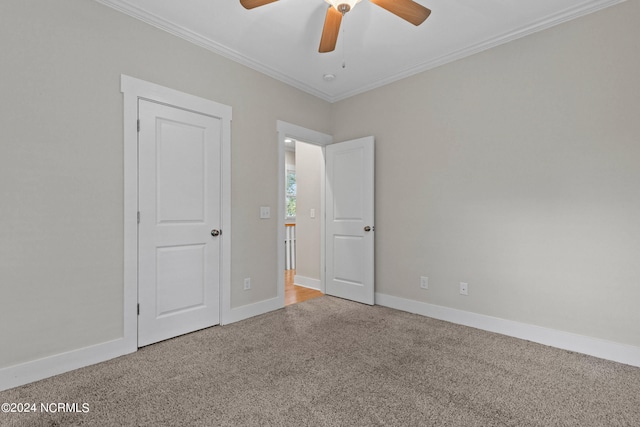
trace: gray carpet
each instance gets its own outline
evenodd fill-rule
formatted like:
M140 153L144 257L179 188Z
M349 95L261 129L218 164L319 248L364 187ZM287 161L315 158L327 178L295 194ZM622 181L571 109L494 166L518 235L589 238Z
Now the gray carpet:
M227 326L211 328L140 349L137 353L0 393L0 402L73 402L89 404L88 413L26 414L0 413L1 426L121 426L377 426L640 426L640 369L378 306L370 307L326 296Z

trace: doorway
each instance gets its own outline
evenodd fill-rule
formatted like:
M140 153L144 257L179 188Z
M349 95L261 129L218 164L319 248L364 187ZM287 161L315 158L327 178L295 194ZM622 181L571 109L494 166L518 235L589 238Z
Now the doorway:
M319 214L320 232L320 277L319 290L323 293L371 305L375 304L375 261L374 186L375 182L374 137L371 136L333 144L331 136L284 122L277 121L280 172L278 202L278 217L284 219L285 201L285 139L291 139L320 146L322 153L322 162L320 168L320 188L321 206ZM280 245L285 240L285 223L281 219L278 223L278 298L283 307L285 292L284 268L285 254Z
M292 286L296 280L295 273L288 270L286 276L289 280L285 283L285 271L287 265L285 261L286 254L282 244L286 241L285 219L286 221L285 184L287 170L285 157L287 152L286 145L290 146L297 141L320 148L321 156L325 146L332 143L332 136L282 121L277 121L278 139L278 157L280 176L278 186L279 191L278 200L278 246L277 250L278 266L278 296L281 306L285 306L285 284ZM314 212L316 222L320 227L319 252L319 276L310 288L317 292L324 293L324 200L325 183L324 158L321 158L319 174L320 188L320 208ZM296 238L296 253L300 252L300 241ZM303 276L299 275L297 282L304 281ZM310 207L305 216L311 217ZM300 260L296 256L296 265ZM286 144L285 140L292 140ZM296 164L296 173L298 168ZM304 285L309 283L301 283Z
M285 208L285 239L284 243L285 259L285 305L294 304L324 295L320 290L320 255L321 187L320 183L323 160L322 147L287 137L285 141Z

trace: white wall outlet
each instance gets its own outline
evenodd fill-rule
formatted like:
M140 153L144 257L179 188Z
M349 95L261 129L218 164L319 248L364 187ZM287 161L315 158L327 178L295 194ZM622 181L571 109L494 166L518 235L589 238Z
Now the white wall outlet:
M424 289L428 289L428 277L424 276L421 276L420 279L420 288Z
M311 208L310 211L310 218L313 218L311 219L315 218L316 214L315 209Z
M468 283L462 282L460 282L459 286L459 290L461 295L468 295Z
M251 288L251 279L249 278L245 278L244 281L244 290L250 290Z
M260 219L269 219L270 217L270 207L268 207L262 206L264 207L260 207Z

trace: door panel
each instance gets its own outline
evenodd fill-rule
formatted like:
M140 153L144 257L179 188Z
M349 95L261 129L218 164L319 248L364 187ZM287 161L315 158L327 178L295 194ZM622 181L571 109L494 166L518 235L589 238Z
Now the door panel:
M374 305L374 137L367 137L356 140L333 144L326 147L326 251L326 293L332 295L372 305ZM370 227L370 231L365 231L366 226Z
M333 165L332 186L334 199L339 203L333 203L333 216L335 221L364 221L365 211L365 207L363 203L363 184L364 154L364 149L360 147L350 149L332 149L334 153Z
M158 219L160 223L176 221L185 222L203 222L205 207L205 183L206 177L204 165L206 134L203 128L158 118L157 125L162 136L158 143L157 149L158 165L158 182L157 186L158 204Z
M211 230L220 228L221 213L220 204L221 196L220 159L222 123L220 119L161 104L139 100L140 131L139 136L139 208L141 220L139 226L139 288L138 345L142 346L220 323L219 292L220 283L219 276L221 238L212 236Z
M333 245L335 258L340 262L334 263L335 267L334 275L335 279L345 282L349 282L353 284L363 286L363 280L365 276L364 271L363 259L361 255L364 249L364 241L363 237L357 236L348 236L334 235L334 240Z
M206 286L204 274L206 257L206 245L194 245L166 247L157 248L157 316L161 317L172 314L203 307Z

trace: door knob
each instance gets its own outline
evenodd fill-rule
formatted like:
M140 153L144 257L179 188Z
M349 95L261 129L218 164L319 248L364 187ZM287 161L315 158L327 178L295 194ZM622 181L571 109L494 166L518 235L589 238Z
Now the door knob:
M365 232L369 232L375 229L374 227L369 226L365 226L364 229Z
M213 237L217 237L217 236L221 235L221 230L213 229L212 231L211 229L211 234Z

